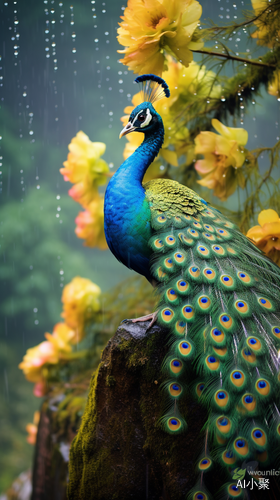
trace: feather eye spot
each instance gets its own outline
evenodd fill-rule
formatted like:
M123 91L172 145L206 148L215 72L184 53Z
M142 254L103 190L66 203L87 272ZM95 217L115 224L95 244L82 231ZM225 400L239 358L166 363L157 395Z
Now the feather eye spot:
M229 329L232 327L233 322L232 318L228 315L226 314L222 314L219 319L220 323L224 328Z
M203 493L201 492L203 491L199 491L195 493L193 497L193 500L208 500L208 497Z
M245 382L245 376L243 372L239 370L234 370L230 375L230 380L235 387L238 388L242 388Z
M177 286L177 290L180 292L186 292L189 288L189 283L183 280L178 280L176 286Z
M208 311L211 306L211 301L209 297L207 296L201 296L200 298L199 296L198 303L199 307L205 311Z
M249 337L246 341L246 342L249 347L255 351L259 351L261 349L262 345L260 341L257 338L253 337Z
M225 336L223 332L217 328L212 328L210 333L211 337L214 341L216 343L221 344L224 340Z
M213 281L215 279L216 275L216 274L214 270L210 268L205 268L207 269L204 269L203 273L204 275L207 279L207 281Z
M245 394L242 398L242 403L244 407L248 412L252 412L255 410L256 406L256 400L252 394Z
M173 262L171 258L166 258L164 262L165 267L168 269L172 269L173 267Z
M269 300L264 298L265 297L260 297L258 300L259 304L263 307L267 309L272 309L272 305L270 301Z
M256 359L256 358L255 354L251 352L251 350L244 348L242 351L242 355L243 359L250 363L255 363Z
M179 384L173 383L169 385L169 391L170 395L177 398L177 397L181 395L182 391L182 387Z
M200 229L202 227L200 223L196 222L193 222L193 225L198 228Z
M235 497L236 498L240 496L241 497L243 497L243 494L241 488L235 484L230 484L227 489L228 493L231 497Z
M191 344L188 342L187 342L184 341L179 344L179 352L184 356L189 356L192 352L193 348Z
M183 253L177 252L176 252L174 256L175 261L179 264L183 263L185 260L185 255L181 254Z
M241 271L237 273L238 278L244 283L249 284L250 284L252 280L251 279L249 275L246 273Z
M214 398L216 403L219 407L223 407L227 406L229 399L228 393L225 391L217 391L215 394Z
M187 305L183 307L182 312L183 316L188 320L192 319L194 315L194 310L192 306L188 305Z
M258 428L252 430L251 435L252 440L259 446L262 447L266 445L267 439L265 432L262 429Z
M200 270L199 268L195 266L191 266L188 271L191 276L191 277L196 278L198 278L200 275Z
M172 417L172 418L169 419L167 424L169 429L172 431L178 431L182 425L180 419Z
M219 369L220 363L214 356L211 355L206 358L206 364L208 368L212 371L215 371Z
M280 328L276 326L274 326L273 328L272 326L272 331L273 335L279 339L280 339Z
M190 229L189 227L188 232L192 237L197 238L199 237L199 235L197 231L193 229Z
M206 458L201 459L198 465L199 470L204 471L208 470L211 466L212 465L212 461L208 458L204 457Z
M213 244L212 248L215 253L216 254L222 256L226 255L225 254L225 251L222 246L214 245Z
M264 396L268 396L269 395L271 391L271 387L269 382L267 380L263 379L258 379L255 385L255 387L258 393Z
M198 397L200 397L204 389L205 385L204 383L199 383L198 385L197 383L196 389L196 393Z
M235 308L238 312L242 314L246 314L249 310L249 306L248 305L245 301L237 300L235 303Z
M197 248L199 254L203 255L203 257L208 257L210 253L208 248L207 248L203 246L199 245Z
M227 450L223 452L222 457L223 462L227 464L227 465L231 465L235 463L236 459L234 455L231 450Z
M170 247L174 246L176 242L176 238L174 236L170 235L168 236L166 236L165 239L166 244Z
M172 373L177 374L181 371L183 367L183 363L180 360L176 359L172 359L170 363L170 369Z
M173 319L174 315L174 311L172 309L166 308L161 311L161 316L162 320L166 323L170 323Z
M177 295L174 289L170 288L169 288L166 293L167 299L170 301L168 302L173 302L177 300Z
M161 215L162 216L157 217L158 222L163 223L167 221L165 220L167 220L165 216Z
M235 440L234 445L235 450L239 455L243 456L247 455L248 451L248 444L247 442L244 438L240 438L240 437Z
M154 247L157 249L161 249L163 246L163 241L161 239L157 238L154 242Z
M176 331L179 335L183 335L185 333L186 327L186 323L183 321L177 321L175 328Z
M223 416L221 417L219 417L216 421L216 425L218 429L222 434L226 434L230 431L231 427L231 421L227 418Z
M227 288L231 288L234 284L234 281L232 277L228 275L223 274L220 278L221 283Z
M204 228L208 231L206 232L214 233L215 230L214 229L211 225L207 224L204 224Z

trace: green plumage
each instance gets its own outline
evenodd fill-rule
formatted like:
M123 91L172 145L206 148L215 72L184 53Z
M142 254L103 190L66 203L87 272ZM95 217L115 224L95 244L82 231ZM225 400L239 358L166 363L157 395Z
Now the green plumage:
M158 287L159 295L158 322L169 329L171 336L170 350L163 366L169 377L164 387L169 411L162 418L162 424L168 432L180 433L187 425L179 410L178 400L186 389L186 371L195 371L200 380L194 386L204 385L198 397L209 414L206 446L218 462L227 467L228 455L234 457L235 466L247 460L258 460L263 467L275 458L274 440L279 438L279 419L278 410L280 389L278 371L278 351L280 347L279 280L278 268L268 259L225 217L215 209L206 207L191 190L168 181L154 181L149 184L148 198L154 200L158 196L149 194L159 185L163 196L165 184L168 190L168 197L179 192L183 202L176 203L176 209L168 207L168 201L151 205L153 235L148 243L153 251L152 270L155 279L160 282ZM200 470L204 473L211 467L206 462ZM174 374L174 363L180 365ZM209 454L203 459L212 461Z

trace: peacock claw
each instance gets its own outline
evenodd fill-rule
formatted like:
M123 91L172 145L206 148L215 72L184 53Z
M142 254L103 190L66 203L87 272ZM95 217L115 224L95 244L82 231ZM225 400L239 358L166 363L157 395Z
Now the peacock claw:
M147 315L137 318L130 320L135 323L138 322L144 322L150 319L151 319L151 321L147 328L148 331L153 325L156 322L158 314L158 311L153 312L155 313L151 313Z

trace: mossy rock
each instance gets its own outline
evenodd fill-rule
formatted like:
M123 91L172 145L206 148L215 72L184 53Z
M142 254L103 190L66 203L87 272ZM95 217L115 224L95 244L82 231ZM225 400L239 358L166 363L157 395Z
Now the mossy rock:
M164 379L161 369L162 362L167 350L167 340L166 333L156 325L146 332L148 323L133 323L128 321L120 326L105 348L99 368L92 378L90 392L86 408L79 431L71 446L70 454L68 500L123 500L130 499L137 500L184 499L194 485L197 479L194 463L203 445L203 434L201 430L205 422L205 412L192 396L192 390L188 391L180 407L186 418L188 425L187 433L177 435L166 434L157 423L164 411L163 396L160 386Z

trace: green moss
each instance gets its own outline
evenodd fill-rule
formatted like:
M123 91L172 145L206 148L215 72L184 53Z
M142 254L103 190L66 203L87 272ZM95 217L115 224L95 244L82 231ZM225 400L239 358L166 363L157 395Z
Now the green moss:
M106 379L106 385L109 387L113 387L116 383L116 381L114 377L109 375L108 375Z

